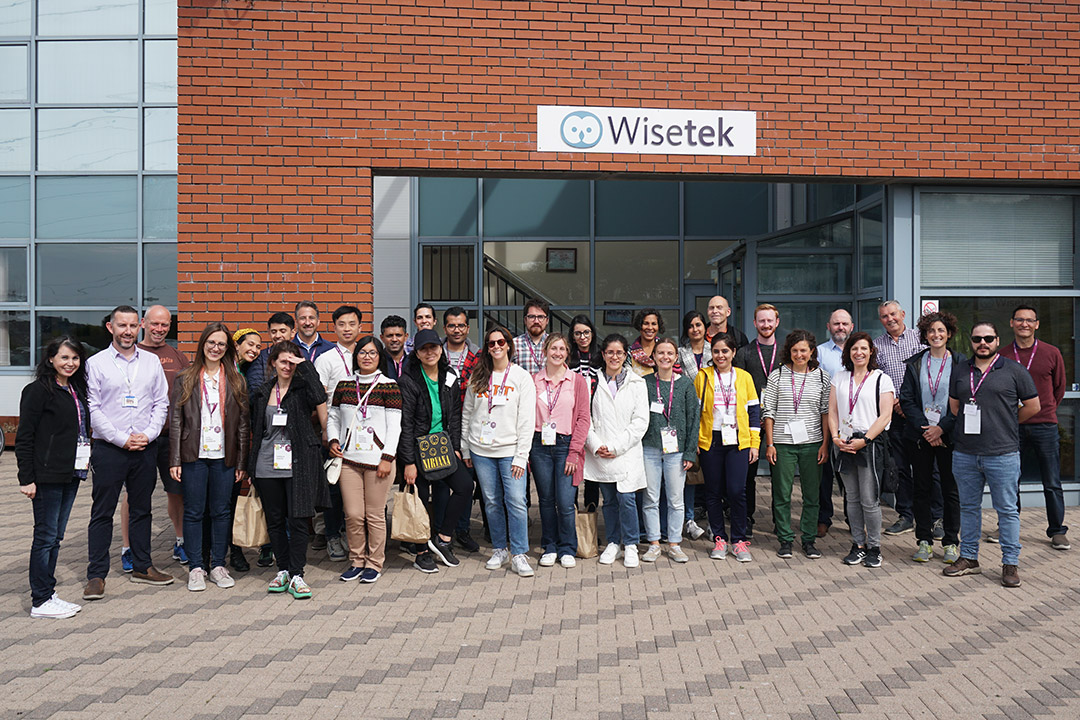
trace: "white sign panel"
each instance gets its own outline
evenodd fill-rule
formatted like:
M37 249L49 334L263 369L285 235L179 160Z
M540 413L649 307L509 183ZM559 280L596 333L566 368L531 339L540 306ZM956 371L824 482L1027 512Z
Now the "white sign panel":
M923 299L921 305L921 315L926 315L940 311L939 301L935 299Z
M610 108L562 106L537 106L537 150L548 152L585 152L615 154L657 154L756 156L756 113L748 111Z

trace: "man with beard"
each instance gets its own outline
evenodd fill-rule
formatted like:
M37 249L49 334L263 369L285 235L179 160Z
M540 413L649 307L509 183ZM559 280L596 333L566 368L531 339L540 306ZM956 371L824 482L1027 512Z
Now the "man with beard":
M718 295L711 298L708 304L706 313L709 324L706 329L705 340L706 346L709 346L713 337L721 333L727 333L735 337L736 349L741 348L748 344L749 340L743 332L728 322L731 312L730 305L724 297Z
M543 345L546 338L550 311L547 302L539 299L531 299L525 303L523 310L526 332L514 338L514 351L513 362L526 370L531 376L544 368L545 362L543 351Z
M852 317L846 309L839 308L830 315L827 325L828 340L817 346L817 358L820 365L831 377L842 369L842 361L843 347L854 328ZM829 452L823 465L819 495L819 514L817 532L817 537L824 537L831 526L834 509L832 497L835 474Z
M406 343L407 337L407 323L403 317L396 315L389 315L382 320L380 327L380 339L392 361L389 368L390 375L395 381L399 379L404 370L404 364L407 357Z
M767 382L768 376L780 361L775 335L779 325L779 313L777 308L770 304L761 304L755 308L754 323L757 333L755 340L742 347L736 352L733 363L735 367L743 369L751 375L759 398ZM756 480L758 461L749 464L746 487L747 517L748 528L752 531L754 524L754 514L756 507ZM765 439L763 433L761 441L763 446Z

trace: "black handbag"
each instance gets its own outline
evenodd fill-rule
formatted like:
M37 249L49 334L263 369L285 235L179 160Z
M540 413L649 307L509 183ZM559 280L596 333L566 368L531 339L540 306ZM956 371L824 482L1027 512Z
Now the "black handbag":
M426 480L441 480L451 475L457 470L458 460L448 432L443 431L422 436L416 439L419 468Z

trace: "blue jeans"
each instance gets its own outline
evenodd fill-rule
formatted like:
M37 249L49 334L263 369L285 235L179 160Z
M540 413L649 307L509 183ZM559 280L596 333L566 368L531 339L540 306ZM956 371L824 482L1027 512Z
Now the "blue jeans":
M989 485L993 507L997 511L999 536L1002 553L1002 564L1017 566L1021 548L1019 537L1019 512L1017 504L1020 469L1020 456L1018 452L998 456L974 455L954 451L952 469L958 488L961 512L960 556L977 561L981 534L981 508L984 485Z
M636 496L635 492L618 492L615 482L604 482L599 484L603 500L602 509L604 518L608 544L615 543L625 546L632 545L636 546L639 540L639 533Z
M54 593L56 584L55 573L59 549L79 486L79 481L74 480L67 483L36 483L36 495L32 501L34 520L33 538L29 564L29 578L33 606L37 607L50 599Z
M543 553L556 553L560 555L576 555L577 545L575 510L576 488L573 484L573 477L563 473L570 446L570 435L557 435L555 445L546 446L542 444L541 433L535 433L530 456L530 464L533 474L538 500L541 522L541 544Z
M231 500L233 484L235 480L235 468L226 467L224 459L200 459L182 465L181 483L184 497L184 516L183 520L185 543L185 548L189 556L191 569L200 568L207 570L203 565L203 530L204 516L209 498L209 517L211 524L211 542L210 553L211 567L224 567L231 522Z
M1060 451L1058 425L1054 423L1037 423L1026 425L1020 425L1020 432L1022 475L1025 480L1036 473L1033 465L1037 465L1038 476L1043 485L1048 525L1046 533L1048 537L1067 533L1068 528L1064 523L1064 501L1060 475Z
M680 544L684 513L684 498L685 472L683 468L683 453L677 452L664 454L660 448L643 446L646 481L645 500L643 511L646 537L649 542L659 541L662 537L660 515L661 486L664 490L667 541L672 544Z
M511 472L513 457L491 458L473 454L471 458L482 490L493 548L497 550L508 546L512 555L527 554L529 549L528 538L527 513L525 500L526 482L525 473L519 478L514 478Z

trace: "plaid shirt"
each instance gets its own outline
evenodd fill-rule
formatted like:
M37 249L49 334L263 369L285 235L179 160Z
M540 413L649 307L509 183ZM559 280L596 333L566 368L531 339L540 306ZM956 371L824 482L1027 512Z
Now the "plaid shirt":
M913 328L907 328L898 339L894 340L887 332L874 340L874 344L877 350L877 362L879 366L892 380L898 394L905 376L905 364L908 359L920 351L928 348L920 342L919 332Z
M450 362L451 369L459 376L460 388L463 403L469 379L473 370L479 361L479 348L477 348L467 341L464 352L464 357L459 356L457 362ZM446 342L444 341L443 345L448 361L450 360L449 355L449 350Z
M513 338L515 351L513 361L527 371L530 375L534 375L544 368L543 344L547 337L546 332L534 346L526 333Z

